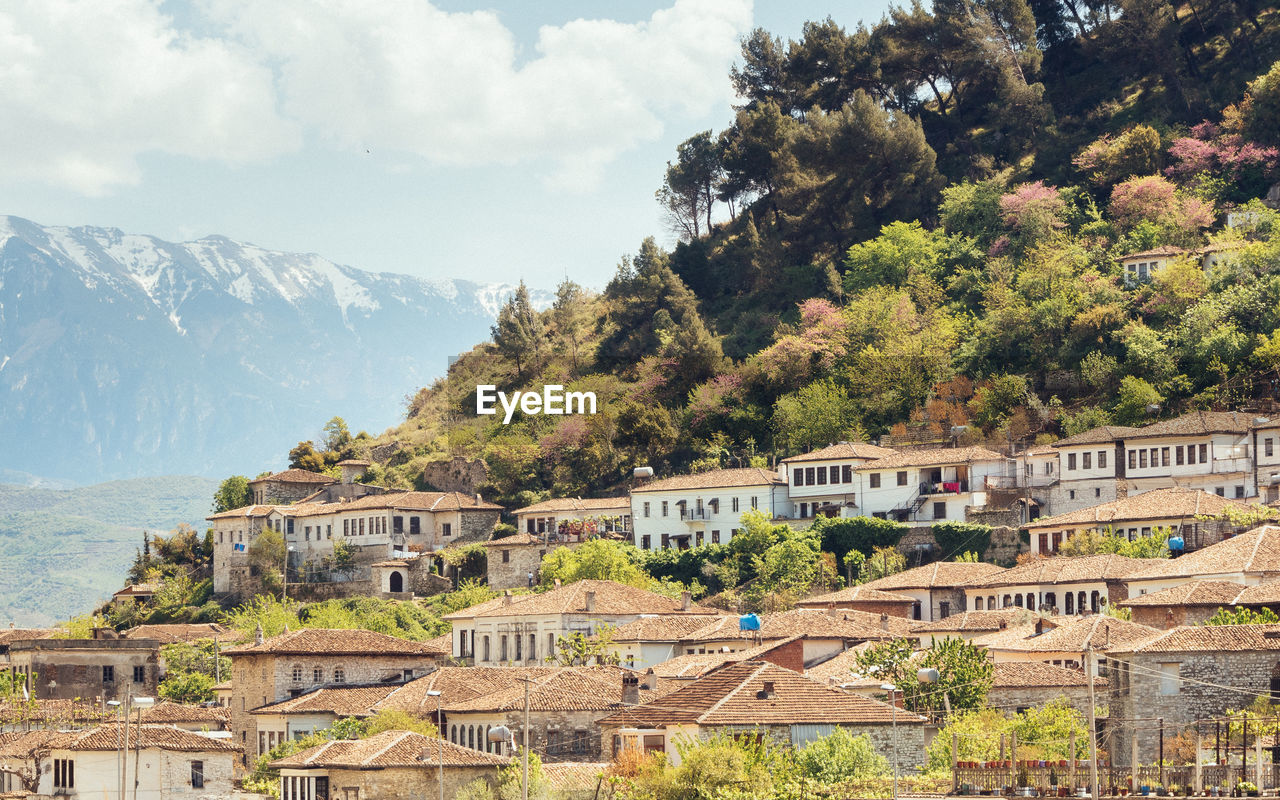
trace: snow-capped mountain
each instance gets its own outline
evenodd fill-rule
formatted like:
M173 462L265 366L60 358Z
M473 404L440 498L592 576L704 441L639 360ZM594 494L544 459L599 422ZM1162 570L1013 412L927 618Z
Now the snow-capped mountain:
M400 418L406 397L445 371L448 357L486 338L497 309L515 287L363 271L308 254L277 252L215 236L180 244L112 229L45 227L17 217L0 218L0 468L53 478L85 482L168 473L222 475L276 466L297 440L313 437L328 417L341 414L354 429L380 430Z

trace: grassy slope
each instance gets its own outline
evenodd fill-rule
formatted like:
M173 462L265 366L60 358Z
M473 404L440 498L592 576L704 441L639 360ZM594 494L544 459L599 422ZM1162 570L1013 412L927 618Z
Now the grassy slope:
M84 612L122 586L124 574L141 542L142 530L164 533L183 523L200 527L218 482L184 475L110 482L71 490L52 490L0 485L0 626L10 621L20 625L46 624Z

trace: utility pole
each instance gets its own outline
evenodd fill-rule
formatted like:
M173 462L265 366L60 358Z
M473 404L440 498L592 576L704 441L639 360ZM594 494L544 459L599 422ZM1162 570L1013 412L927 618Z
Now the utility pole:
M531 678L527 677L523 679L525 684L524 707L524 721L522 734L523 746L522 759L523 763L522 792L522 800L528 800L529 778L529 727L530 705L530 690Z
M1085 659L1085 674L1088 690L1088 699L1087 718L1090 752L1090 797L1096 800L1099 796L1096 725L1095 714L1095 689L1093 673L1093 651L1090 645L1084 653Z

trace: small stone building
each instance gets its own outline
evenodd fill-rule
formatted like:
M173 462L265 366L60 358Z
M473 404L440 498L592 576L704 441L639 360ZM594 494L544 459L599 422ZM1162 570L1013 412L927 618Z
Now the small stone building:
M303 469L294 468L248 481L253 503L260 505L285 505L297 502L313 494L319 489L338 482L326 475Z
M545 537L522 532L484 542L487 552L487 580L490 587L497 590L532 587L539 581L541 562L544 555L558 545L549 544Z
M988 692L986 706L1012 714L1064 698L1081 713L1087 713L1089 698L1088 681L1082 670L1069 669L1042 662L1001 662L994 665L993 683ZM1095 700L1101 702L1107 697L1108 685L1106 678L1094 677Z
M365 739L330 741L272 762L271 766L280 771L280 797L284 800L317 800L322 797L337 800L380 800L384 798L434 798L440 795L439 775L443 766L444 797L455 797L465 785L479 779L496 785L498 769L509 762L507 758L456 745L441 739L407 731L387 731Z
M1254 586L1227 581L1206 581L1191 582L1131 598L1117 605L1131 610L1133 621L1156 628L1169 629L1180 626L1201 624L1216 614L1220 609L1241 607L1253 610L1270 609L1274 611L1280 608L1280 582L1274 581Z
M720 732L767 736L779 743L800 747L841 727L855 735L866 734L878 753L891 759L896 747L898 772L907 773L925 762L925 718L887 703L824 685L783 667L756 661L745 661L723 667L658 700L623 709L600 720L603 753L607 758L627 749L664 753L675 765L680 763L680 743L708 738Z
M101 698L103 702L128 696L156 696L160 670L159 643L151 639L124 639L115 637L114 632L98 629L94 639L39 639L15 640L8 643L9 655L8 670L37 699Z
M1228 710L1246 707L1258 696L1275 696L1280 689L1280 625L1193 626L1174 628L1125 646L1113 648L1109 698L1112 740L1129 743L1134 732L1126 720L1163 718L1167 731L1179 731L1195 720L1224 716ZM1159 741L1159 729L1148 722L1136 725L1139 762L1148 763L1155 759ZM1112 748L1112 759L1115 764L1129 765L1131 746Z
M800 601L796 604L798 608L824 610L829 608L852 609L877 614L885 613L891 616L911 619L917 600L908 595L879 590L865 585L857 585L834 592L816 595Z
M420 676L439 664L448 655L435 647L365 630L305 629L223 651L232 661L231 726L235 742L244 748L249 762L279 742L257 727L255 709L328 685L398 683Z
M1002 570L999 566L983 562L955 562L939 561L934 563L906 570L863 584L865 588L909 596L915 601L910 618L922 621L933 621L967 610L964 585Z

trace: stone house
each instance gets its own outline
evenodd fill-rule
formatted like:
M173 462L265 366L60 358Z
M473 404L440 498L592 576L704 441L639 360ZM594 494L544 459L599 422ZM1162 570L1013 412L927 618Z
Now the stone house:
M1139 761L1149 763L1154 759L1160 731L1150 724L1135 726L1125 720L1163 718L1167 730L1179 731L1195 720L1223 716L1228 710L1246 707L1259 695L1275 698L1280 691L1280 625L1180 626L1112 649L1109 703L1113 740L1128 743L1137 726ZM1130 760L1130 747L1112 748L1113 762L1127 766Z
M1227 581L1251 586L1280 579L1280 526L1264 525L1255 529L1194 552L1172 559L1155 559L1140 569L1135 570L1126 580L1128 598L1134 598L1198 580Z
M902 450L863 464L853 471L854 487L858 494L860 515L891 519L901 522L930 522L946 520L967 520L967 511L986 507L989 485L998 487L1011 478L1012 463L1005 456L982 447Z
M125 800L120 791L119 752L122 735L119 725L103 725L79 731L38 731L14 735L0 746L0 757L19 767L23 775L8 775L8 782L16 790L37 795L98 800ZM234 744L172 727L143 724L129 726L130 748L137 756L130 758L125 778L133 795L166 800L173 798L220 800L232 795L234 762L240 750Z
M165 623L140 625L122 632L121 637L128 639L153 639L162 645L178 643L194 643L199 641L216 639L221 644L236 643L244 637L240 632L217 623Z
M1198 266L1206 272L1217 266L1230 260L1239 252L1241 245L1234 242L1217 242L1201 247L1188 249L1167 245L1163 245L1153 249L1124 255L1118 259L1124 272L1124 279L1127 286L1134 286L1147 281L1176 261L1185 260Z
M1084 715L1088 712L1089 696L1088 680L1082 670L1066 668L1043 662L996 662L994 666L993 682L988 692L985 707L998 709L1010 715L1064 698ZM1094 677L1095 702L1100 702L1107 697L1108 683L1106 678Z
M557 546L574 546L570 544L551 544L548 537L519 532L513 535L487 541L484 545L487 551L487 582L491 589L498 590L521 588L531 588L538 583L542 557Z
M908 595L884 591L863 585L856 585L833 592L816 595L800 601L796 604L798 608L806 609L825 610L830 608L855 610L878 615L884 613L890 616L909 619L913 617L916 599Z
M250 762L280 741L267 736L274 731L259 730L254 710L327 685L400 683L411 680L438 665L448 655L438 648L364 630L303 629L223 651L232 661L231 727L236 743L243 747Z
M1123 441L1125 451L1124 478L1129 495L1174 485L1200 489L1229 498L1243 499L1257 496L1257 488L1252 447L1254 415L1236 411L1230 412L1193 411L1175 418L1140 427L1124 436Z
M20 639L9 641L7 670L37 699L99 698L103 701L129 696L156 696L161 668L158 642L151 639L127 639L115 637L114 632L97 629L93 639Z
M112 594L112 603L117 608L122 608L129 605L142 604L152 600L159 586L153 583L143 583L141 584L130 584Z
M253 505L285 505L295 503L314 494L320 488L336 483L335 479L323 474L303 469L293 468L250 480L249 485Z
M623 496L604 498L554 498L512 511L518 532L540 537L550 542L584 541L584 535L612 533L630 539L632 530L630 497Z
M968 606L976 611L1018 607L1051 615L1097 613L1109 602L1114 602L1128 598L1126 578L1155 561L1134 559L1114 554L1076 557L1060 557L1032 559L1016 566L977 578L964 586Z
M719 615L716 611L691 604L688 593L680 600L611 581L583 580L534 595L506 595L447 615L442 618L452 623L452 656L461 662L479 665L500 665L537 664L556 656L558 640L574 634L590 637L603 625L618 627L646 615L661 614L683 614L707 617Z
M651 675L643 677L619 667L562 667L547 675L528 678L529 747L548 761L601 761L600 741L595 721L624 708L657 699L672 689L671 681L660 680ZM526 687L523 681L516 685L461 701L449 701L445 707L447 736L450 742L484 751L512 755L516 752L507 744L495 751L486 738L491 727L506 726L512 733L518 747L524 742Z
M1024 608L1015 606L1004 609L962 612L937 621L916 623L911 629L913 635L919 638L922 646L927 647L934 641L949 638L955 638L970 641L976 638L1008 629L1033 624L1037 617L1035 613Z
M655 701L623 709L600 720L603 754L609 758L624 750L664 753L674 764L680 764L679 742L706 738L722 731L737 734L766 736L782 744L801 746L829 733L836 727L844 727L855 735L867 734L878 753L891 759L896 739L899 772L906 772L924 763L925 718L900 708L816 682L799 673L766 662L746 661L723 667Z
M259 735L269 747L276 743L305 736L330 727L339 719L346 717L363 718L375 715L375 705L405 685L401 683L385 683L373 685L325 686L307 691L297 696L255 708L250 711Z
M788 496L791 503L791 515L799 519L809 519L820 515L841 517L860 516L854 474L857 469L867 462L892 455L895 450L861 442L842 442L785 459L779 465L788 485Z
M914 599L911 618L918 621L935 621L968 610L964 586L975 580L1000 572L1002 567L984 562L961 562L940 561L906 570L863 584L865 588L905 595Z
M645 550L674 547L684 549L704 544L727 543L738 528L743 513L754 508L777 519L790 517L786 483L777 471L758 468L716 470L655 480L633 488L630 497L635 545Z
M738 616L720 616L707 625L684 636L677 644L678 651L685 655L740 652L767 643L798 637L802 639L803 666L820 662L863 642L888 640L912 637L910 622L902 618L850 610L821 611L801 609L759 615L759 630L743 631Z
M1110 502L1031 521L1021 527L1028 533L1032 554L1051 555L1072 535L1084 531L1113 532L1132 541L1163 529L1183 538L1189 550L1213 544L1221 540L1224 526L1222 522L1204 521L1201 517L1219 517L1231 509L1243 511L1248 508L1247 504L1198 489L1168 487L1128 496Z
M152 725L169 726L196 733L212 731L230 731L230 710L224 706L191 705L162 700L149 707L140 709L138 713L143 724Z
M1063 514L1105 503L1113 502L1123 495L1120 489L1124 473L1123 437L1138 429L1122 426L1101 426L1055 441L1051 446L1056 452L1058 480L1047 482L1040 491L1043 502L1051 514Z
M1117 605L1130 609L1132 621L1160 629L1169 629L1180 626L1202 624L1223 608L1247 608L1253 610L1269 609L1280 613L1280 580L1252 586L1224 581L1195 581L1129 599Z
M971 644L985 650L994 663L1019 662L1042 662L1069 669L1083 670L1086 651L1095 651L1091 671L1096 676L1106 677L1107 671L1107 655L1112 649L1141 640L1158 632L1154 628L1100 614L1085 617L1069 618L1042 618L1027 626L1018 626L972 639Z
M508 763L509 759L462 747L438 738L407 731L387 731L362 740L336 740L327 742L272 762L271 766L280 771L280 797L284 800L380 800L384 798L434 798L441 790L439 775L443 771L444 795L452 798L467 784L480 779L496 785L498 769Z
M712 616L677 614L673 615L645 615L612 631L610 635L613 645L613 652L618 655L620 663L630 668L643 669L669 660L683 653L679 643L688 636L712 623ZM736 624L737 617L733 617Z

